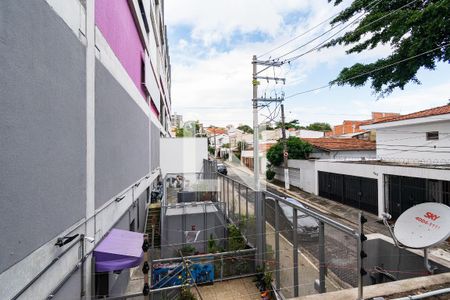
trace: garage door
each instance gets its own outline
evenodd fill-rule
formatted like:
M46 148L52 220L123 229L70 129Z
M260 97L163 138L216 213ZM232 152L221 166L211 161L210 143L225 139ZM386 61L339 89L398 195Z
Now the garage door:
M377 179L345 175L319 171L319 195L326 198L372 213L377 214L378 212L378 194Z

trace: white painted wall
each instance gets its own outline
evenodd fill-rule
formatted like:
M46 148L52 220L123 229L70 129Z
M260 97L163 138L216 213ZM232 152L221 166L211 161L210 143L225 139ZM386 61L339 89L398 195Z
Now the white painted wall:
M405 176L450 181L450 170L402 166L391 166L366 163L360 163L329 160L289 160L289 169L300 170L300 180L298 181L295 176L291 181L291 185L298 187L307 192L318 195L318 171L370 178L378 180L378 215L380 219L384 210L384 175L390 175ZM277 179L282 180L282 174L278 169L277 175Z
M208 158L207 138L189 138L185 137L183 138L162 138L160 142L160 149L161 169L163 176L168 173L183 173L202 172L203 160Z
M343 151L328 151L330 152L319 150L315 150L310 154L310 158L323 159L335 159L339 160L352 159L370 158L376 158L376 150L365 150Z
M299 130L291 133L292 136L296 136L302 138L320 138L324 137L324 132L318 131L308 130L304 129L301 129Z
M384 159L402 159L423 160L432 162L434 160L445 160L450 161L450 120L442 120L437 122L422 124L412 124L408 125L377 129L377 156ZM426 140L426 132L431 131L439 131L439 140Z
M289 168L300 169L300 180L298 183L298 187L307 192L312 193L316 192L317 179L316 164L316 160L288 160L288 164Z

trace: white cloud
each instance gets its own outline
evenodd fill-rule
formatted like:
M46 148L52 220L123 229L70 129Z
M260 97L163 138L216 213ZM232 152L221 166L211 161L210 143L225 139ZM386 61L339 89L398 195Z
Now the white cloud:
M263 53L303 32L334 14L345 6L334 7L325 1L309 0L300 1L292 0L247 0L243 1L207 0L173 0L165 2L166 22L172 31L181 26L189 26L191 35L175 41L169 39L172 61L172 92L173 110L183 114L185 120L197 119L207 124L221 125L245 123L250 125L252 120L251 109L252 87L251 82L251 55ZM289 118L298 118L304 125L317 121L326 121L336 125L344 119L362 119L370 117L370 111L389 111L405 113L442 104L439 99L447 97L448 85L436 86L428 84L426 88L412 85L405 91L395 92L387 98L377 101L367 88L355 89L350 87L327 89L306 95L300 99L308 99L307 105L297 99L288 101L286 105ZM344 63L349 66L354 62L370 62L389 53L389 46L379 47L371 51L350 55L345 54L345 47L337 46L304 57L290 67L283 67L283 72L277 71L276 76L288 76L287 88L290 92L310 89L332 80ZM272 37L268 41L258 42L245 41L235 44L231 37L235 33L253 33L257 31L264 33ZM272 53L272 57L297 47L328 28L329 24L324 24L321 28ZM284 19L288 13L301 10L303 18L294 24L286 24ZM269 85L261 80L260 92L273 93L273 82ZM312 87L311 76L313 72L321 74ZM228 48L224 50L217 42L227 41ZM323 39L319 40L301 50L307 50Z

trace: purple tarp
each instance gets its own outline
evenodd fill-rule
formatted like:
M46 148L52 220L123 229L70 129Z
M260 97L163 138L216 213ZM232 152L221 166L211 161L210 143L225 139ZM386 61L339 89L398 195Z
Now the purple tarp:
M103 272L116 271L128 268L135 267L139 265L143 257L142 245L143 241L143 234L124 230L112 229L103 241L98 244L94 251L95 263L95 268L96 272Z

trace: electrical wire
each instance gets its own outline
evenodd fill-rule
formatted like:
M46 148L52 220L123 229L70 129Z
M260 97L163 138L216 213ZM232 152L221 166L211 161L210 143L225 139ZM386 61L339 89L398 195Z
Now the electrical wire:
M259 58L279 49L288 44L305 35L317 28L319 27L333 18L339 15L340 13L340 12L335 14L321 22L304 32L292 38L286 42L264 53L256 56Z
M277 61L282 58L299 50L315 41L325 35L337 28L346 23L342 23L337 26L335 26L324 32L318 36L299 46L280 56L273 60ZM323 43L344 30L350 26L354 24L366 14L365 12L358 16L352 21L334 34L330 37L326 39L318 45L324 44ZM378 0L374 5L369 8L371 8L381 2L381 0ZM316 46L312 49L308 50L305 54L311 52L314 48L318 47ZM285 60L285 62L290 62L294 60L295 59L288 59L290 60Z
M446 46L450 45L450 42L449 42L430 50L421 53L389 64L382 67L377 68L373 70L362 73L351 77L346 79L346 81L348 81L367 75L374 73L379 71L399 64L416 58L430 53L440 49ZM317 87L318 88L311 89L296 93L293 94L285 97L285 99L288 99L299 95L304 94L323 89L327 87L331 87L332 85L330 82L329 84Z
M350 26L356 23L356 22L365 14L361 15L350 23L346 25L346 26L324 40L309 50L293 57L287 59L282 62L284 63L290 63L295 60L319 49L328 41L335 36ZM408 6L419 0L414 0L393 11L359 28L359 30L367 27L391 15ZM292 53L294 51L292 51L279 57L278 59ZM295 51L300 49L301 47L297 48L299 49L294 49ZM377 2L374 6L378 4Z

